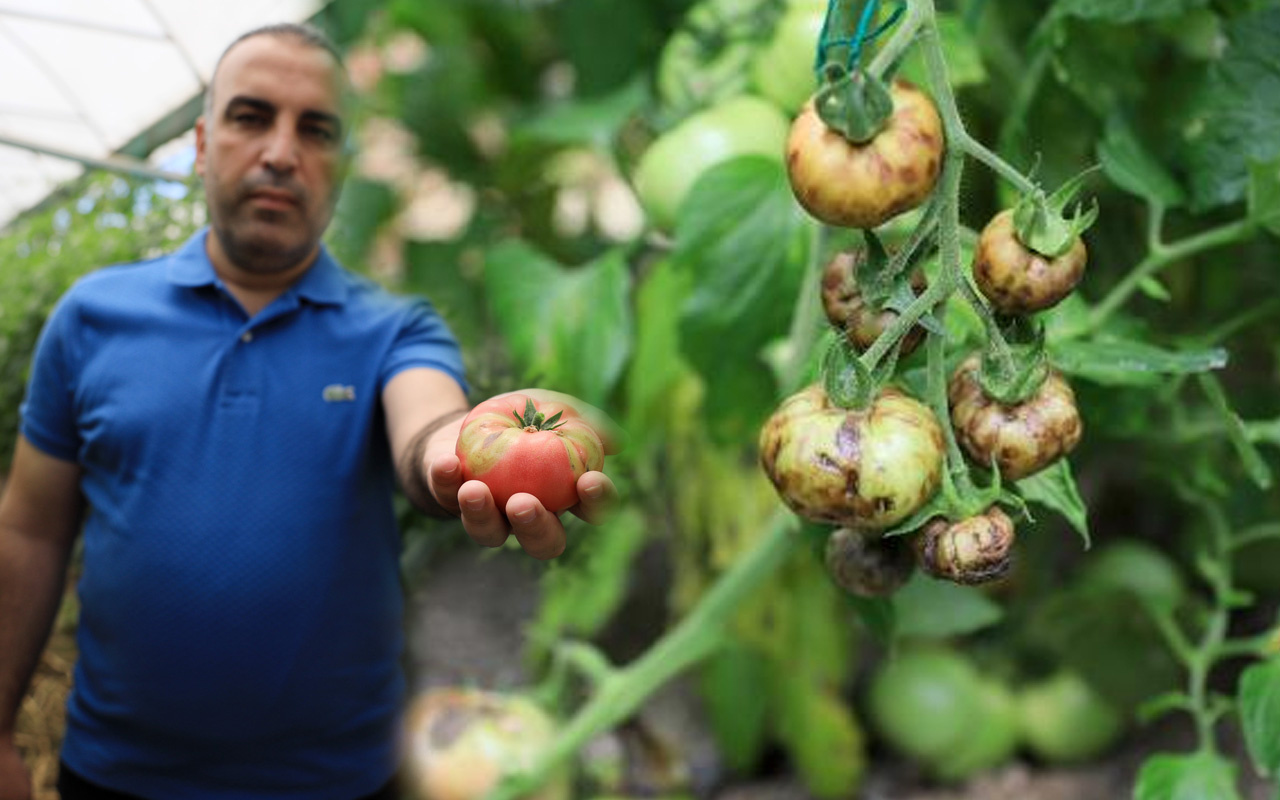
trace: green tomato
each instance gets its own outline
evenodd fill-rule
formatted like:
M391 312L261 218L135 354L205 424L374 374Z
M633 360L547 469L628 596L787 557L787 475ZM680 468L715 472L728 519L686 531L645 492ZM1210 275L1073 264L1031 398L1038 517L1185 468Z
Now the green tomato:
M818 87L814 71L814 59L827 8L827 0L792 0L777 25L771 38L754 56L751 66L751 82L756 91L790 114L795 115Z
M997 680L981 679L978 697L980 708L977 718L973 718L969 736L954 749L937 761L930 770L935 777L945 781L960 781L1006 763L1014 754L1019 744L1019 724L1018 707L1013 692Z
M1081 585L1116 590L1127 590L1166 608L1177 608L1186 597L1186 589L1183 578L1176 563L1167 555L1152 545L1133 539L1121 539L1106 545L1095 555L1086 560L1080 576Z
M678 29L668 39L660 55L656 79L658 94L663 103L673 108L686 110L716 102L740 93L747 86L748 72L755 49L751 39L754 34L754 18L766 0L705 0L691 7Z
M881 737L895 750L922 763L943 763L954 754L960 754L973 733L984 704L981 678L971 662L959 654L940 648L930 648L902 652L882 666L872 681L869 697L870 719Z
M681 204L701 174L712 166L738 156L753 154L767 155L781 161L788 130L788 121L777 108L762 99L740 94L689 117L656 139L641 157L633 176L636 192L652 223L661 230L672 230Z
M1024 687L1017 695L1019 725L1024 742L1032 754L1049 763L1075 763L1087 761L1102 754L1116 742L1124 729L1124 720L1120 713L1100 696L1077 674L1068 670L1062 670L1044 680Z

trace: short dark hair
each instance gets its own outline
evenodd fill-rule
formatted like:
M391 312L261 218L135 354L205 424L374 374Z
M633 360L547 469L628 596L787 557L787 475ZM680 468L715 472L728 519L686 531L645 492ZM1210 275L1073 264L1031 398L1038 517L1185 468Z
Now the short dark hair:
M205 93L203 112L207 120L211 120L213 113L213 89L218 72L227 54L239 44L248 39L260 36L268 36L291 39L301 44L328 52L339 66L345 70L343 56L332 39L319 28L306 23L281 22L264 25L241 34L226 47L218 58Z

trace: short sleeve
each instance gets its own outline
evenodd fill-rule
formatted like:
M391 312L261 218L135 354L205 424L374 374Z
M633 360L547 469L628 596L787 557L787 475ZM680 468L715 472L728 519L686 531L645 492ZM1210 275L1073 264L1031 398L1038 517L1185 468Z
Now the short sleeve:
M447 373L457 381L464 394L468 392L463 361L458 343L446 324L430 303L424 300L419 300L410 304L402 318L400 328L382 366L379 378L379 390L384 389L389 381L400 372L410 368L421 367L433 368Z
M22 435L44 453L62 460L76 461L81 442L74 414L75 375L73 333L77 316L71 296L66 294L56 305L38 338L25 397L20 409Z

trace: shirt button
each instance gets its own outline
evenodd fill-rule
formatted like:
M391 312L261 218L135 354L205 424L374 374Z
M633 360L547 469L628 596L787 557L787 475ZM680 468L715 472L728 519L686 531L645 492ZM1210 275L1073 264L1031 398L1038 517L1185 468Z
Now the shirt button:
M250 343L253 339L253 334L249 331L245 331L240 338L243 343Z

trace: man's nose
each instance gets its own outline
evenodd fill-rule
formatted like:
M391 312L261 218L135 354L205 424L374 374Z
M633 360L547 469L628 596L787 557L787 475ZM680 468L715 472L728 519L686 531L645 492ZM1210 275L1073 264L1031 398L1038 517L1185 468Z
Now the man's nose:
M298 139L295 132L285 125L277 125L270 133L263 155L263 161L266 166L274 171L290 171L296 167L298 159Z

